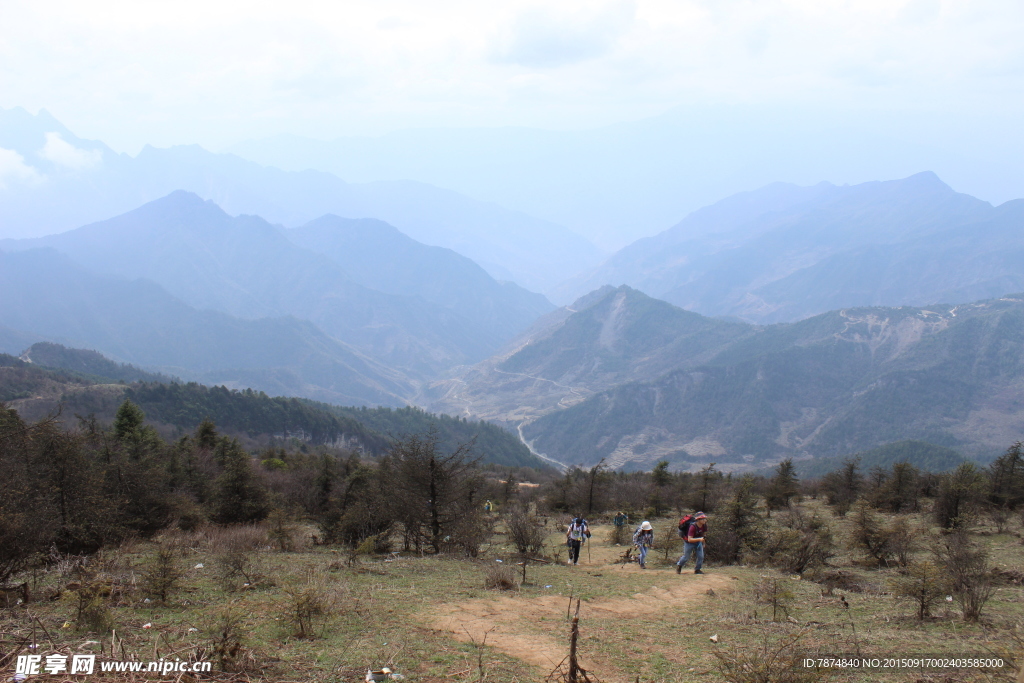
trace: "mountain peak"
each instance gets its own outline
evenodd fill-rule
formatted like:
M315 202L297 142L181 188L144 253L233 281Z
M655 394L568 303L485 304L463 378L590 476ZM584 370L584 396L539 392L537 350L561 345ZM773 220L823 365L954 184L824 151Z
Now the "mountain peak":
M182 213L199 214L211 217L219 217L228 218L229 216L221 207L211 200L205 200L193 192L178 189L165 196L147 203L127 215L134 213L143 213L178 214Z
M924 171L912 175L894 182L901 187L922 190L953 192L952 188L942 181L937 174L931 171Z

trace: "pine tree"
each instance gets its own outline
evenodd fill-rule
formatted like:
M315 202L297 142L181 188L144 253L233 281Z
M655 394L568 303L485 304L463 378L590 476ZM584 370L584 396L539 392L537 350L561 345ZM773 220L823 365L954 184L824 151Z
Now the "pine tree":
M920 562L910 562L905 575L897 577L890 581L895 595L913 602L917 606L917 619L922 620L930 616L931 607L942 600L945 595L951 591L951 584L943 570L933 562L925 560Z
M768 510L787 508L790 502L799 492L798 481L792 459L785 459L777 466L775 476L771 479L766 497L766 506Z
M217 446L218 436L214 422L208 418L204 418L198 426L196 430L195 437L196 442L199 448L203 448L212 450Z
M989 470L990 489L989 500L993 505L1004 508L1013 509L1024 503L1024 445L1018 441L1009 448L1005 454L1001 456L990 465Z
M832 506L835 513L844 517L858 497L863 488L863 480L859 472L859 458L853 458L845 461L840 469L826 475L823 480L823 486L828 504Z
M120 440L124 440L137 433L141 427L145 419L145 414L142 409L130 400L125 400L119 408L114 419L113 428L115 436Z
M933 509L936 520L943 528L952 528L964 526L985 495L985 477L974 463L964 462L954 471L943 476Z
M892 465L892 473L883 485L878 493L877 501L878 506L892 512L912 512L918 509L918 499L920 488L920 474L917 468L907 462L899 462Z
M236 440L224 440L219 444L217 456L223 470L217 480L213 503L214 508L213 521L220 523L240 523L260 521L266 517L270 509L267 491L256 475L249 455Z

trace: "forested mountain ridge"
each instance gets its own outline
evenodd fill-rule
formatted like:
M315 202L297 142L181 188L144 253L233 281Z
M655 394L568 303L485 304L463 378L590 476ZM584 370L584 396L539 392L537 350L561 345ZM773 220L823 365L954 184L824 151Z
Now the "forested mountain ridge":
M289 397L272 397L262 392L166 380L108 384L100 376L83 374L60 366L47 366L0 353L0 401L21 413L23 418L37 420L62 408L58 418L68 427L77 426L78 416L109 422L123 401L130 400L141 408L152 423L173 433L191 433L202 420L211 419L220 430L266 443L267 439L294 440L311 445L326 445L356 449L374 455L383 455L394 441L413 434L425 434L435 429L441 449L453 449L461 444L473 443L472 454L487 463L509 466L545 467L512 434L487 423L431 414L415 408L400 409L344 407ZM94 366L119 375L116 364L91 351L61 347L58 353L47 345L37 345L50 352L46 359L71 367ZM38 347L31 355L43 356Z
M430 387L433 398L430 408L453 414L473 415L515 426L521 422L573 405L597 392L628 382L661 375L676 368L707 362L735 342L754 333L755 326L708 318L676 307L625 286L614 288L606 286L543 318L499 354Z
M62 345L48 342L37 342L20 354L20 360L50 368L59 368L90 376L122 382L169 382L177 379L160 374L147 372L130 364L117 363L110 360L98 352L90 350L69 348Z
M1024 254L1024 201L1014 200L997 207L951 189L932 173L921 173L904 179L847 186L821 185L801 187L779 183L729 198L694 212L668 230L625 247L593 271L571 278L554 294L564 299L609 283L624 283L688 310L711 316L732 316L758 323L794 321L841 307L915 305L978 300L1024 289L1024 277L1014 265Z
M794 323L760 327L700 366L675 370L645 381L622 384L565 409L550 413L524 426L523 432L538 451L566 462L594 463L604 457L609 465L648 467L661 458L685 467L714 460L740 467L778 458L851 454L894 441L915 439L957 449L968 456L989 456L1020 437L1024 409L1024 295L957 306L844 309Z
M391 367L424 379L450 366L481 360L551 307L544 298L513 285L500 285L471 261L451 251L419 244L384 223L351 221L327 217L297 231L286 231L255 216L231 217L214 204L187 192L176 192L126 214L65 233L29 240L6 240L0 243L7 250L52 247L93 272L132 279L142 278L153 281L194 308L215 310L246 319L291 315L311 322L327 333ZM399 281L385 293L363 283L379 284L388 271L413 272L423 277L417 282ZM297 245L288 238L293 234L313 249Z
M605 287L548 317L503 353L433 387L437 397L431 409L482 417L519 429L535 450L564 463L592 465L605 457L609 466L648 469L663 458L677 467L692 468L713 460L730 469L754 468L777 459L848 454L910 438L958 449L969 457L985 457L1017 439L1024 420L1024 403L1018 397L1024 386L1024 295L954 306L841 309L793 323L759 326L707 318L650 298L627 287Z
M953 449L921 441L905 440L884 445L873 449L844 456L825 457L795 462L794 465L801 478L817 478L839 469L848 461L855 460L861 472L868 473L877 468L888 470L895 464L903 462L908 463L919 470L930 472L946 472L954 469L965 460L960 453Z

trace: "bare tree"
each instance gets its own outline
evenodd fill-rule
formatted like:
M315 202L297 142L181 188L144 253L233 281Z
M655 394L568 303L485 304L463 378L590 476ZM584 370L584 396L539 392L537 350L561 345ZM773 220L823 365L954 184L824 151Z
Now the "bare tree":
M482 502L480 492L483 482L478 469L478 459L470 457L472 443L460 445L450 453L439 452L437 433L433 431L424 436L411 436L395 444L386 458L392 489L397 499L399 518L418 547L425 542L432 553L440 553L446 546L461 549L472 555L476 554L481 538L480 532L483 527Z

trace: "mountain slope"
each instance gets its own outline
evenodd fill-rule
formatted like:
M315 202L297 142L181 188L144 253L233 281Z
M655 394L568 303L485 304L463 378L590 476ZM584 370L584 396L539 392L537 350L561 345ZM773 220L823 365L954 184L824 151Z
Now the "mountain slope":
M90 376L121 382L172 382L172 378L159 374L147 372L129 364L115 363L98 352L90 350L69 348L62 345L48 342L37 342L27 349L19 356L22 361L50 368L59 368Z
M454 449L458 444L474 443L473 454L486 463L515 467L546 467L511 434L485 422L472 422L411 408L402 409L345 407L289 397L271 397L261 392L229 390L225 387L162 380L110 385L62 366L98 368L120 374L124 367L92 351L39 344L35 354L62 365L54 367L28 362L0 353L0 400L19 411L24 419L34 420L53 413L59 401L65 409L59 418L66 424L75 424L75 415L90 416L109 425L122 401L130 399L143 409L149 422L189 433L204 419L211 418L220 430L265 442L268 437L360 449L377 456L386 452L395 439L436 429L441 449Z
M216 205L181 190L115 218L44 238L0 241L2 248L23 249L44 246L56 248L88 269L121 277L150 279L195 308L217 310L243 318L291 315L313 322L323 330L383 362L425 378L450 366L483 359L549 307L544 299L519 288L501 286L471 262L451 252L419 245L387 225L371 221L370 226L392 234L421 259L418 274L435 278L407 282L401 293L384 293L357 283L333 257L299 246L288 240L293 231L285 231L255 216L231 217ZM349 243L345 261L362 264L353 271L377 285L383 277L367 278L367 272L385 273L389 267L404 270L410 258L396 260L384 245L367 240L362 244ZM437 304L414 295L417 284L428 292L450 291L465 287L475 292L454 305ZM322 219L314 227L298 231L297 236L328 238L338 220ZM433 257L442 260L427 269ZM437 279L444 272L445 282Z
M278 394L300 395L336 402L401 406L416 390L407 377L370 359L326 334L310 323L289 317L242 320L216 311L198 311L175 298L152 282L94 275L52 249L35 249L17 253L0 253L0 289L20 295L0 297L0 319L12 327L55 341L93 348L119 360L156 369L185 378L253 387Z
M511 282L498 282L473 261L449 249L425 245L405 235L389 224L373 219L346 219L331 215L325 215L298 228L288 230L284 233L291 242L310 251L327 257L340 266L347 276L361 285L384 293L402 296L416 296L459 313L481 327L494 331L504 341L519 333L541 315L554 308L543 296L526 290Z
M1010 297L968 305L917 308L867 308L836 311L795 323L765 327L739 339L708 362L641 381L620 384L561 411L552 412L522 427L525 436L537 450L565 462L591 464L605 457L611 466L649 467L662 457L684 468L712 460L733 468L780 458L850 454L899 440L914 439L958 449L968 455L985 456L1018 439L1024 412L1019 396L1024 387L1024 297Z
M728 199L694 213L669 230L626 247L595 270L564 283L555 296L564 296L589 290L606 283L625 283L689 310L708 315L731 316L762 323L797 320L842 306L891 305L970 301L1024 289L1024 276L1013 265L1013 257L1024 253L1024 207L1020 201L997 207L952 190L931 173L923 173L900 180L841 187L824 184L806 188L777 184Z
M796 463L798 473L801 478L809 478L820 477L842 467L847 459L856 459L861 473L865 474L874 468L890 469L895 463L908 462L920 470L932 472L945 472L956 468L965 459L958 452L952 449L920 441L906 440L888 444L866 451L846 456L817 458L807 461L800 461Z
M506 347L505 351L473 367L463 369L447 380L431 385L432 409L454 414L472 415L513 425L574 404L595 393L617 385L709 361L724 348L753 333L753 326L707 318L678 308L625 286L602 288L545 317Z

